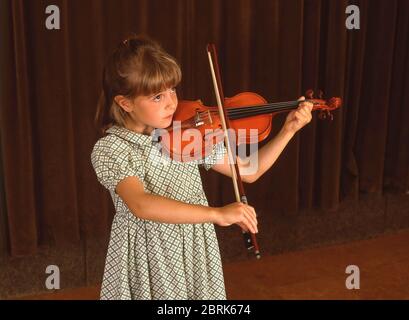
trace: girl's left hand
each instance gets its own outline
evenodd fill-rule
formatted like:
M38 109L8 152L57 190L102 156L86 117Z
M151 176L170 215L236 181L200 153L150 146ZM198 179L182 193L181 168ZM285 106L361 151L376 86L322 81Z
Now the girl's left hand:
M310 102L301 102L296 110L291 111L286 118L286 120L283 126L283 130L293 133L295 133L312 120L311 111L314 105ZM297 101L301 101L305 100L305 97L301 96Z

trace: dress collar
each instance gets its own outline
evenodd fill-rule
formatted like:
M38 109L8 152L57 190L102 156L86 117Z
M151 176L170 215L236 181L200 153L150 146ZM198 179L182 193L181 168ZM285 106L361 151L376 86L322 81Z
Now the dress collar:
M124 127L113 125L115 126L113 126L106 130L106 133L113 134L121 138L133 143L140 145L152 145L154 141L153 140L152 135L147 135L135 132Z

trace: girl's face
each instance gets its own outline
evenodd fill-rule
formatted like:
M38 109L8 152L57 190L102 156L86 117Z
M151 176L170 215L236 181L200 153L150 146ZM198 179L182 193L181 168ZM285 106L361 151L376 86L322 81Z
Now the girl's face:
M176 110L178 102L177 96L175 88L170 88L149 96L139 96L134 99L132 103L132 110L129 115L133 123L129 123L133 130L149 135L154 128L166 128L171 125L172 121L173 115Z

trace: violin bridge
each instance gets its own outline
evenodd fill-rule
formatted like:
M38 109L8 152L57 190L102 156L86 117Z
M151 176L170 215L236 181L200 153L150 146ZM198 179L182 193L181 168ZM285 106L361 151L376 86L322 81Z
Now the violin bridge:
M195 121L195 125L196 127L200 126L204 124L204 122L201 118L200 114L197 110L196 112Z
M196 111L195 120L195 125L196 127L207 124L208 125L213 123L210 111L209 110L206 112L202 112Z

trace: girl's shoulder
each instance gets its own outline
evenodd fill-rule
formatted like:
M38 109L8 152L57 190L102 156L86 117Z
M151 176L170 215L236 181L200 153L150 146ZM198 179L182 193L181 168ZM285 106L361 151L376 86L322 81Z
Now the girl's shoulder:
M126 164L130 162L136 162L141 160L138 152L135 152L134 145L128 141L121 138L113 134L108 134L98 140L95 144L91 153L91 161L94 167L96 167L99 165L106 165L111 166L115 163L119 163L122 165Z
M109 148L115 149L119 147L120 148L124 149L129 148L127 149L131 148L131 146L129 142L113 134L107 134L107 135L97 140L97 141L94 146L94 149Z
M91 155L91 162L99 182L109 190L114 191L117 184L124 178L130 176L138 176L143 182L144 172L143 163L134 151L133 147L131 143L112 134L100 138L94 145Z
M127 153L131 152L132 148L131 144L125 140L117 136L112 134L109 134L99 139L94 145L92 153L106 153L110 154L123 153Z

